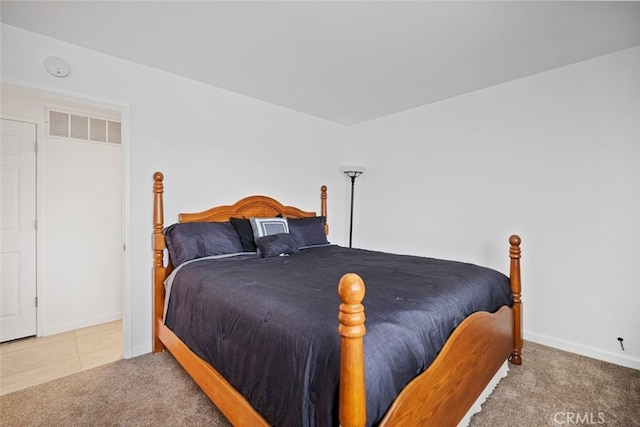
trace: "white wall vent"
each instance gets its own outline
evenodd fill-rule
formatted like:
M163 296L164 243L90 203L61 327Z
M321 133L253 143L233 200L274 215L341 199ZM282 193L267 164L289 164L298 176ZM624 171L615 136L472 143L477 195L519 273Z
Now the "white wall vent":
M70 114L70 137L76 139L81 139L85 140L88 139L88 117L75 115L76 114Z
M59 111L49 110L49 136L96 142L100 142L117 144L121 144L121 123L107 119L98 117L93 117L85 115Z
M69 137L69 113L63 113L51 110L49 120L49 132L50 136L65 137Z

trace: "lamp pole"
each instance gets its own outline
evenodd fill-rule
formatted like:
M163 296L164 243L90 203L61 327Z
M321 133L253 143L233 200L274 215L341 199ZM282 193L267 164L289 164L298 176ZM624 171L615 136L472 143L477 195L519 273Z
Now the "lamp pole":
M364 172L364 166L359 170L352 169L342 171L351 179L351 189L350 212L350 217L349 238L349 248L352 248L353 219L354 195L355 180L359 176Z

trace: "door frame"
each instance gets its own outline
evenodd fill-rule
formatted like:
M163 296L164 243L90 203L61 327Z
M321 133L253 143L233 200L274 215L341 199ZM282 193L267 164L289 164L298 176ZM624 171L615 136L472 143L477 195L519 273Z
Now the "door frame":
M121 209L121 241L123 245L122 258L122 272L123 294L122 308L123 318L123 336L122 349L124 358L133 357L132 327L131 322L132 317L131 260L131 208L130 204L131 186L130 158L131 142L130 128L131 118L131 109L130 104L120 101L46 87L13 80L0 79L0 84L30 91L35 91L56 97L71 98L104 105L120 112L121 122ZM3 118L36 123L36 138L39 148L36 154L36 216L39 224L42 224L43 196L43 175L44 169L43 154L44 146L42 142L45 130L45 125L43 121L31 118L2 114ZM40 227L36 231L36 294L38 301L42 301L42 278L43 236ZM42 304L38 303L36 314L36 322L37 336L42 336L43 332L42 317Z

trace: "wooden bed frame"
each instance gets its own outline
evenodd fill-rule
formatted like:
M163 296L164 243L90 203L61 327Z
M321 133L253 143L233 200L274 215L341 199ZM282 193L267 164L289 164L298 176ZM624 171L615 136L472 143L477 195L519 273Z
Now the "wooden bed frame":
M430 367L407 385L399 394L381 422L381 426L412 425L456 426L506 360L517 365L521 364L522 334L522 316L520 262L520 238L513 234L510 238L510 280L514 303L512 308L504 306L494 313L478 312L469 316L455 329ZM163 174L157 171L154 175L153 251L154 255L154 308L153 312L154 354L167 348L194 380L233 425L258 426L268 424L256 410L209 364L194 354L163 322L165 290L163 282L173 269L170 259L164 264L165 238L163 234L164 221L163 206ZM365 333L363 300L365 292L364 282L357 274L349 273L342 277L338 285L338 292L342 302L338 315L342 346L339 398L339 420L343 427L364 426L366 421L363 339ZM199 213L181 213L178 222L215 221L226 222L231 217L272 217L278 215L295 218L314 217L317 213L304 211L292 206L286 206L267 196L250 196L231 205L215 207ZM326 186L321 187L321 216L327 216Z

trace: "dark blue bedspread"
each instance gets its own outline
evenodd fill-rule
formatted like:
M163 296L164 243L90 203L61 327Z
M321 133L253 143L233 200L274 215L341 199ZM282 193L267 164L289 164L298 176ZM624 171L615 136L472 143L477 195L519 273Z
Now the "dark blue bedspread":
M508 278L499 272L472 264L346 248L333 245L303 250L300 254L273 258L237 257L220 260L202 260L183 266L173 281L165 322L197 355L206 360L236 388L270 424L280 426L337 426L339 359L338 309L340 302L337 292L338 283L343 274L350 272L358 273L365 281L366 293L364 301L367 331L364 341L368 425L378 423L400 390L412 379L430 365L455 327L467 316L477 311L493 312L503 305L513 305Z

